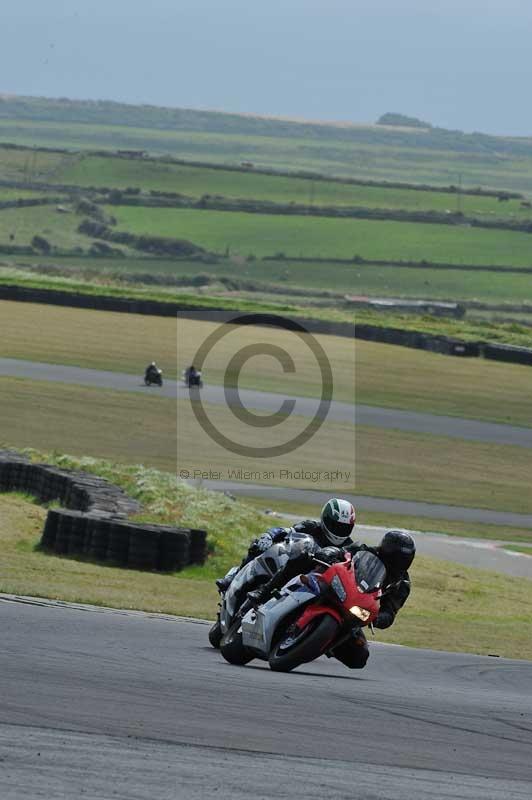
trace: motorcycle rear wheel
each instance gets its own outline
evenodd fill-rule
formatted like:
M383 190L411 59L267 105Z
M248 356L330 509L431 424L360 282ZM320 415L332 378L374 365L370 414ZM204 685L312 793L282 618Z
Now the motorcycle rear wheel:
M225 660L234 665L244 665L251 661L254 657L252 653L242 644L241 620L237 619L231 626L227 632L223 637L220 644L220 651Z
M328 644L332 642L338 630L339 624L330 614L325 614L311 622L295 637L290 636L288 632L274 645L269 657L270 668L274 671L289 672L304 663L310 662L322 655ZM289 639L293 639L292 644Z

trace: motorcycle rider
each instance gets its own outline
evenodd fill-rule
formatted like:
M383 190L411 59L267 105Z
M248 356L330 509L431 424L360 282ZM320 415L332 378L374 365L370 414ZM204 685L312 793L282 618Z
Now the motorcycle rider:
M313 538L316 544L316 553L322 552L323 560L330 558L332 554L327 552L349 544L354 544L350 537L355 524L356 514L354 507L350 502L337 498L331 498L322 508L319 520L304 520L291 528L279 527L270 528L263 534L251 542L247 553L240 565L231 568L224 577L216 581L217 588L222 592L227 590L236 574L248 563L268 549L274 544L287 540L292 531L306 534ZM262 588L251 594L254 600L261 602ZM295 575L302 571L299 567L299 558L294 563ZM282 578L281 574L277 573L272 580L276 580L278 575ZM290 578L290 574L283 583Z
M155 361L153 361L146 367L145 374L145 380L147 380L153 376L155 377L158 374L159 370Z
M379 615L373 624L375 628L384 629L392 625L398 612L406 602L410 594L411 586L408 570L414 560L416 551L415 542L409 533L397 530L390 530L383 537L377 547L371 547L365 544L349 540L342 546L326 546L315 550L313 554L306 554L290 561L267 583L247 595L257 606L267 601L273 594L290 580L301 573L307 573L316 569L314 558L330 564L343 560L347 551L352 555L360 551L368 551L379 557L386 569L385 586L391 586L381 601ZM359 669L364 668L370 656L367 641L363 631L353 632L353 636L333 649L332 654L348 668Z
M196 369L194 365L190 365L185 371L185 381L187 386L190 387L193 385L199 385L199 380L200 374L198 370Z
M376 555L383 563L386 568L386 585L392 584L392 589L381 599L379 615L373 624L375 628L386 629L392 625L398 612L406 602L410 594L411 588L411 583L408 571L415 557L416 551L415 543L411 535L404 531L396 530L390 530L383 537L377 547L371 547L359 542L344 548L353 555L360 551L369 551ZM360 669L365 666L369 657L369 651L366 637L361 629L355 636L333 649L333 655L347 667L353 669Z

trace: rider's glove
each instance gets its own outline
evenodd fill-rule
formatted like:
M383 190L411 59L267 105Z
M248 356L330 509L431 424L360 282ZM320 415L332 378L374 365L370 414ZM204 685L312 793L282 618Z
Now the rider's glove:
M284 540L290 532L290 528L278 527L270 528L266 533L271 536L274 543Z
M374 627L380 629L385 629L389 627L393 624L394 620L394 614L388 611L381 611L374 622Z
M252 542L249 549L249 554L252 558L265 552L268 548L272 546L273 542L273 538L269 533L265 533L253 541Z
M249 554L254 557L264 552L268 549L275 543L281 541L286 538L288 531L286 528L277 527L270 529L252 542L249 550Z

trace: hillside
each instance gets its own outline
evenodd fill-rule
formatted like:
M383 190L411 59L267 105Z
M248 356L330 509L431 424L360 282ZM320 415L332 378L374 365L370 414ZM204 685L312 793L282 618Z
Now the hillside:
M428 129L386 125L323 124L209 111L129 105L107 101L84 101L8 96L0 96L0 141L68 148L141 149L156 154L168 154L188 158L204 158L224 163L252 162L257 165L293 169L316 169L331 174L425 183L450 184L463 180L466 184L508 188L520 191L532 191L532 139L490 136L479 133L468 134L432 127Z

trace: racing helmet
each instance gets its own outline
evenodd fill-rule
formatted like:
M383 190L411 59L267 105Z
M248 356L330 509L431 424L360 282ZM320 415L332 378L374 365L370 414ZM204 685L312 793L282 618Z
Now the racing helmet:
M331 498L324 506L321 512L320 519L322 530L327 540L330 544L338 547L343 545L349 538L354 528L356 515L354 506L349 502L343 499Z
M408 570L412 563L416 553L416 549L414 540L410 534L399 530L390 530L385 534L380 543L377 550L380 558L389 572L398 575Z

